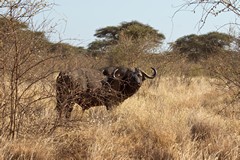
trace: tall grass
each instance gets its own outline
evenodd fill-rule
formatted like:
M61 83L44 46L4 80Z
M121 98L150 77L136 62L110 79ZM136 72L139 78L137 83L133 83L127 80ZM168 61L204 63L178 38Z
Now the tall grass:
M152 81L146 81L138 93L128 99L112 111L108 112L103 106L92 108L86 111L80 120L81 109L76 104L71 120L63 122L52 130L56 117L54 109L55 105L54 98L42 101L37 105L30 107L37 108L38 114L31 115L25 123L22 132L21 138L13 141L8 141L3 136L0 140L0 158L3 159L210 159L228 159L235 160L240 159L240 104L237 102L230 104L228 95L213 84L215 80L201 77L191 78L167 77L163 77Z

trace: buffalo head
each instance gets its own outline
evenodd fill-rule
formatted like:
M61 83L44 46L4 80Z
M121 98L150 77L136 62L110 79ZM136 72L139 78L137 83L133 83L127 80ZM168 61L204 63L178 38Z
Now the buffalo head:
M137 68L132 69L123 67L109 67L103 70L103 74L107 76L107 81L111 86L114 90L119 91L125 96L130 96L134 94L141 86L144 80L146 80L146 78L151 79L155 78L157 73L156 69L152 68L151 69L153 70L153 74L151 75L149 75L143 71L141 69Z

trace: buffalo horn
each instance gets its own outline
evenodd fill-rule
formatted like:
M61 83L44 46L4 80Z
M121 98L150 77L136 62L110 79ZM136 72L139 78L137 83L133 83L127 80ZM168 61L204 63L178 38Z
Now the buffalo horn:
M152 76L148 75L148 74L141 70L141 71L145 78L146 77L150 79L152 79L156 77L157 72L155 68L151 67L151 68L153 71L154 72Z
M116 75L115 75L118 70L119 69L115 69L113 72L113 78L117 78Z

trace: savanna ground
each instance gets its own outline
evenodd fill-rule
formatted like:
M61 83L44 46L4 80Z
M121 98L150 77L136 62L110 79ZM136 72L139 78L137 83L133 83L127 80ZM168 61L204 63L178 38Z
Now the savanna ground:
M223 88L216 85L216 79L207 78L202 76L192 78L167 76L162 76L152 80L146 81L138 93L125 101L111 112L106 111L105 107L101 106L92 108L86 111L80 120L81 109L76 104L71 120L56 125L56 117L54 93L54 85L39 84L34 88L39 91L38 94L43 94L47 90L53 93L53 97L42 100L32 105L33 111L31 115L27 116L23 125L18 139L10 141L3 137L0 140L0 158L3 159L76 159L180 159L223 159L240 160L240 109L238 101L231 101L230 92L227 88Z

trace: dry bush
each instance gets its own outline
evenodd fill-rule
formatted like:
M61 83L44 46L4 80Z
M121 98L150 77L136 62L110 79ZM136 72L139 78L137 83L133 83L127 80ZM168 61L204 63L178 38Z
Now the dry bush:
M240 59L240 55L237 51L237 53L233 52L222 53L221 55L214 57L211 58L213 59L210 59L207 66L210 71L211 75L215 78L219 79L220 80L219 87L223 87L221 88L227 91L227 92L232 94L233 99L238 100L240 99L240 91L239 93L240 87L240 65L239 67Z
M148 43L152 41L151 40L145 39L133 40L132 38L124 34L120 36L120 38L117 44L112 46L109 46L107 52L105 56L108 61L108 65L113 66L117 66L136 67L140 67L144 69L147 68L152 67L156 67L156 63L152 63L151 60L155 58L153 58L155 52L150 52L149 50L153 47L151 43Z

